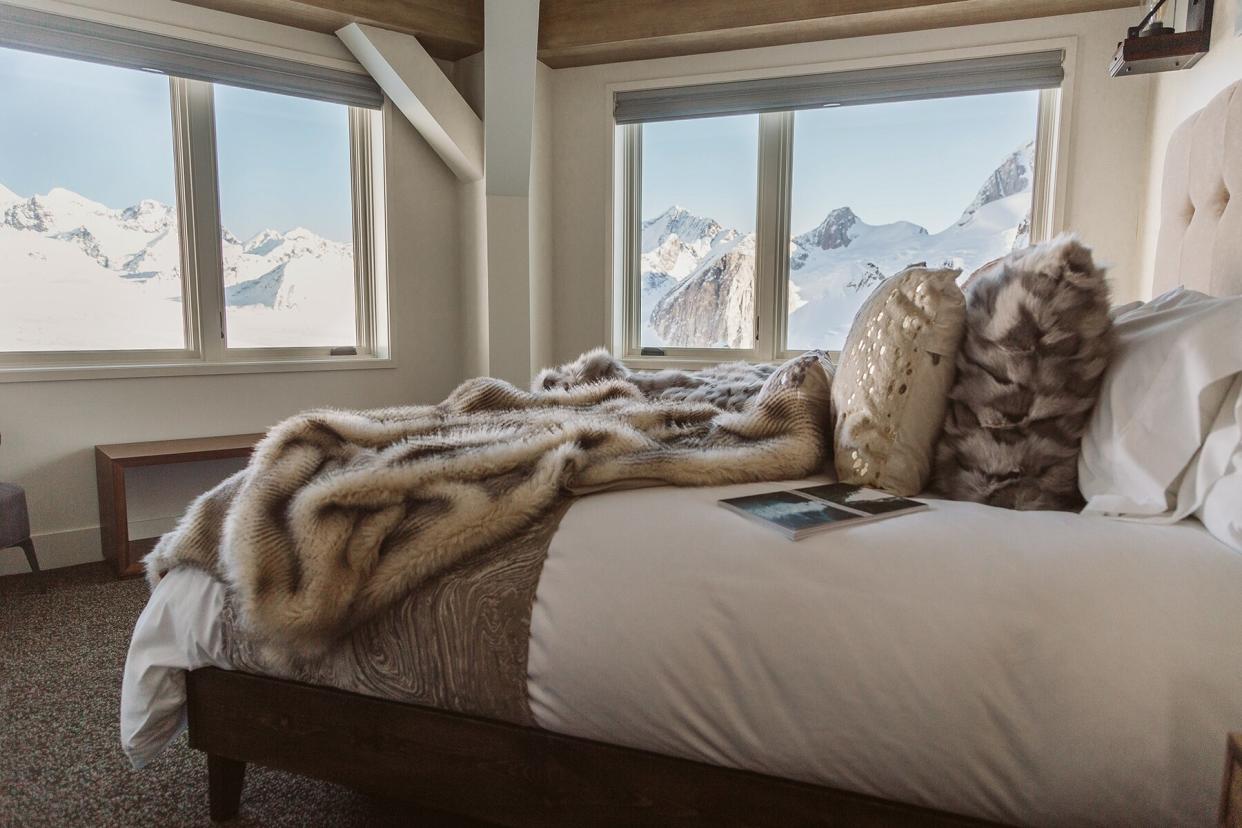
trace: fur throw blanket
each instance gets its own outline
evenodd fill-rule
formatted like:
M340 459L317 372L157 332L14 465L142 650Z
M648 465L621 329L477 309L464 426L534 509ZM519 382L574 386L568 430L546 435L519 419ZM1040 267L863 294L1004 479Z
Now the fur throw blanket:
M694 375L666 372L636 380L612 358L594 351L567 366L539 375L530 393L491 377L467 380L441 404L366 411L312 410L273 426L244 469L195 501L177 528L163 538L146 562L151 584L177 565L203 568L227 584L238 608L238 619L248 634L313 653L398 601L424 581L555 516L575 491L655 482L679 485L710 485L805 476L822 468L829 443L817 403L798 387L818 358L811 353L765 387L771 366Z
M776 363L755 364L740 362L720 364L695 371L669 370L650 372L632 372L605 349L600 348L585 353L575 361L559 367L545 369L532 380L531 391L538 392L615 379L626 381L634 385L646 396L652 399L704 402L729 411L739 411L757 395L764 384L779 367ZM823 365L827 365L827 357L821 351L811 351ZM790 363L796 365L801 358Z

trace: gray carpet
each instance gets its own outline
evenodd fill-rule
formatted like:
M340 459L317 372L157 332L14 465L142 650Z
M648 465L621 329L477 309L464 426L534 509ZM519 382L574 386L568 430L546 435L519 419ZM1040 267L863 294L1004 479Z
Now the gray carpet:
M138 826L211 825L207 811L205 758L187 746L184 735L141 772L131 770L119 746L118 717L121 674L129 636L147 597L143 580L114 581L101 564L31 575L0 577L0 826ZM228 825L261 826L467 825L375 799L336 786L254 766L248 769L240 816Z

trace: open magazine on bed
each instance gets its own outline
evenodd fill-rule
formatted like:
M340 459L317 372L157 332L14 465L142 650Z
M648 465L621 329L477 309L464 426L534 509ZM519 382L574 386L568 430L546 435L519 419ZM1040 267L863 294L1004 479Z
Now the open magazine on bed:
M719 500L720 505L741 515L778 531L793 540L799 540L808 535L834 528L859 524L928 509L927 503L892 495L878 490L848 484L835 483L789 490L784 490Z

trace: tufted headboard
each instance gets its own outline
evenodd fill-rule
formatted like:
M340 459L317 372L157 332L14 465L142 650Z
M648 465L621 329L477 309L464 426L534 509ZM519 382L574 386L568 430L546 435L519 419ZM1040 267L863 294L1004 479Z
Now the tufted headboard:
M1166 153L1161 196L1161 219L1155 262L1154 291L1156 295L1180 285L1215 296L1242 294L1242 80L1224 89L1202 109L1192 115L1172 133Z

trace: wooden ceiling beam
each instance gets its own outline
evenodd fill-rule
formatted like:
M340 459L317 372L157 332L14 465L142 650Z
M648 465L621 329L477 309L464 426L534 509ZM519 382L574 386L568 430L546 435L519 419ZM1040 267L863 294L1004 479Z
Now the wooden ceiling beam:
M823 40L1013 20L1133 6L1136 0L757 0L753 2L724 2L709 0L541 0L539 60L555 68L724 51Z
M415 35L433 57L456 60L479 51L483 43L483 0L181 0L193 5L329 34L355 22Z

